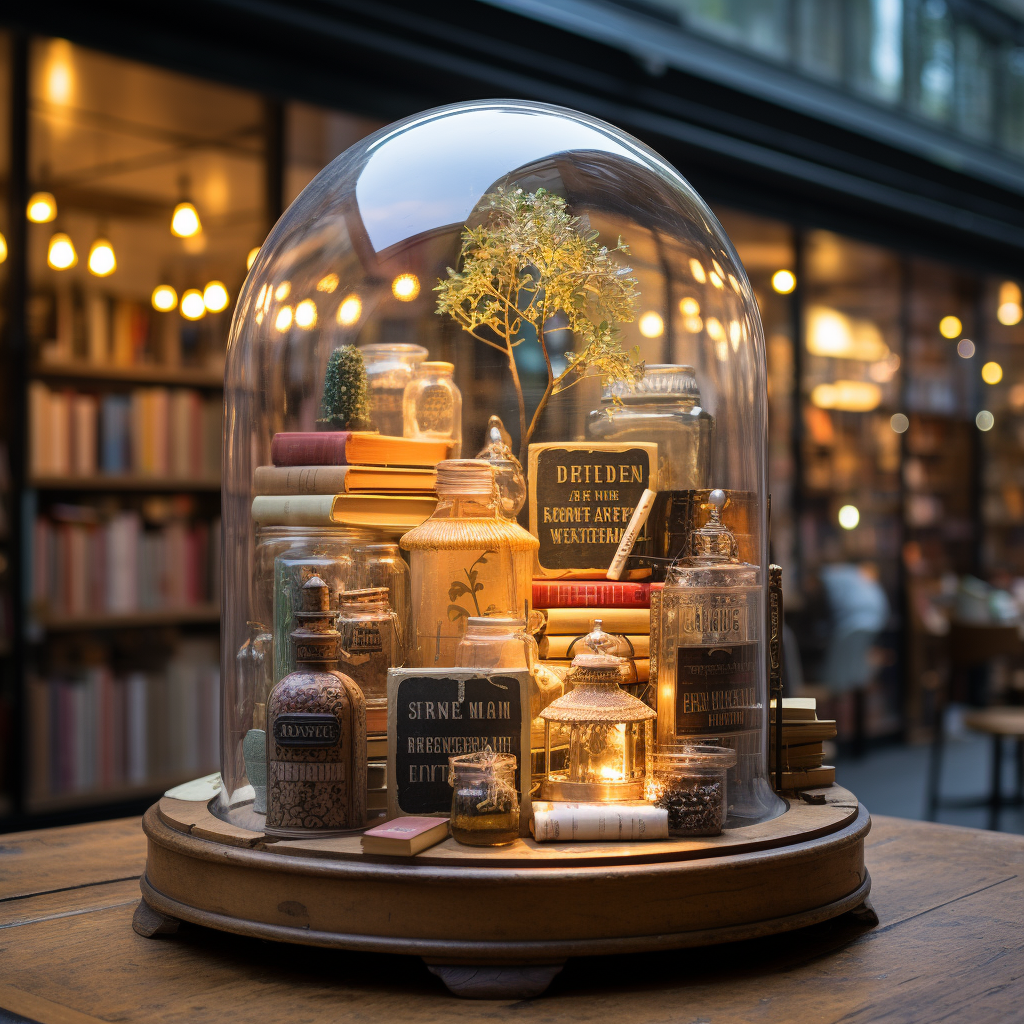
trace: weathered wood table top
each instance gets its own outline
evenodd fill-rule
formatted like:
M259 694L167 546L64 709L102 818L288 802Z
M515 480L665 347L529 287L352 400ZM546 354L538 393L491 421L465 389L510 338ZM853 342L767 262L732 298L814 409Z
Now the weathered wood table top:
M872 929L848 915L822 925L773 938L699 950L570 960L544 997L530 1002L484 1002L453 999L418 958L340 952L251 940L184 924L176 936L144 940L131 929L147 849L138 818L0 836L0 1023L23 1017L46 1024L84 1024L94 1021L285 1024L344 1021L403 1022L514 1021L518 1024L597 1024L601 1022L841 1022L1024 1021L1024 837L879 817L867 839L866 856L879 925Z

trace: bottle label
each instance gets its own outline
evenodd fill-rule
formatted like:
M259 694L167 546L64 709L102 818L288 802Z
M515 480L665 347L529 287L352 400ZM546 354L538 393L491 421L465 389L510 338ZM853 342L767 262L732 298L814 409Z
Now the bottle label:
M288 713L278 715L274 722L273 729L274 740L279 745L285 747L333 747L339 744L341 733L340 723L332 713Z
M699 646L680 646L677 650L676 713L677 734L723 735L759 729L761 710L758 705L757 668L757 644L748 643L721 647Z
M750 615L751 609L750 597L744 590L738 592L704 593L698 592L678 598L677 613L678 629L682 637L694 644L711 645L732 645L757 639L757 632Z

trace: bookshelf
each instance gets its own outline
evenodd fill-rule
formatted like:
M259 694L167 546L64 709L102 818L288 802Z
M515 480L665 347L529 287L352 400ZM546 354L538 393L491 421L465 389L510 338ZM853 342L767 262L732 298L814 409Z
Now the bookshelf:
M139 809L172 785L216 771L219 753L219 518L224 358L233 305L247 273L247 256L280 214L283 143L280 106L259 96L41 37L19 37L11 63L13 120L8 181L7 257L0 274L8 278L8 377L0 392L8 397L4 435L11 467L0 466L5 501L0 518L0 750L10 738L0 770L0 831L103 815L104 808ZM174 237L170 213L186 193L203 225L193 238ZM28 196L40 189L55 196L56 216L49 224L25 221ZM219 281L229 298L228 306L213 300L185 316L178 300ZM115 271L103 277L89 270L90 247L103 236L117 254ZM66 233L78 254L77 263L59 270L47 249L55 232ZM65 66L74 96L48 96L49 71ZM158 285L176 297L170 304L154 300Z

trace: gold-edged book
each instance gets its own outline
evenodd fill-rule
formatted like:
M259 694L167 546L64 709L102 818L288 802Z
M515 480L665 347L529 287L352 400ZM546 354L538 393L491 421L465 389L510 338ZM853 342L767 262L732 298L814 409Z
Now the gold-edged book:
M255 497L252 504L252 518L258 525L329 526L341 525L376 528L389 532L409 530L421 524L433 513L437 503L436 497L428 495L335 494L331 495L263 495Z
M558 635L569 635L574 636L591 632L594 621L600 619L605 632L623 634L648 634L650 630L651 615L649 608L550 608L540 610L545 620L545 634L549 636Z

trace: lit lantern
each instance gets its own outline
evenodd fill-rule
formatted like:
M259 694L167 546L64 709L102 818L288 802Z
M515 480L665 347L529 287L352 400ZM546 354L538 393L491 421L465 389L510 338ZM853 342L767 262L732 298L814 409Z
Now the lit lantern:
M606 654L588 653L575 656L565 683L571 690L539 712L545 723L545 776L540 788L539 799L557 801L623 801L643 798L645 780L651 769L653 757L653 728L656 712L619 687L623 669L622 659ZM567 767L561 771L552 771L552 723L568 732Z

